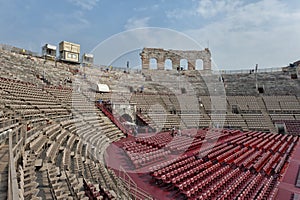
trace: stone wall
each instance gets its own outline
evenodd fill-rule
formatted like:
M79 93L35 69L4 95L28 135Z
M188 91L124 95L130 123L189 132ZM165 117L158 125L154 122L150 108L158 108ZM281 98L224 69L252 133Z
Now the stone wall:
M169 58L172 62L172 69L176 69L181 66L180 65L180 60L185 58L188 62L188 70L195 70L196 68L196 61L199 59L203 61L203 70L211 70L211 54L209 49L205 47L205 49L200 51L192 50L183 51L181 50L165 50L161 48L144 48L140 54L142 62L142 69L150 69L150 59L154 58L155 59L157 60L157 69L160 70L164 70L165 68L165 61Z

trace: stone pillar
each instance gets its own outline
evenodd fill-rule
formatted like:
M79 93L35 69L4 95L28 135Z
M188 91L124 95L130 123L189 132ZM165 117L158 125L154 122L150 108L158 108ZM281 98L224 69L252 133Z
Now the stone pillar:
M210 58L208 59L203 60L203 70L211 70L211 59Z
M149 55L147 51L144 49L143 50L140 54L140 55L142 62L142 69L144 69L148 70L150 67Z
M191 59L189 60L188 61L188 70L195 70L196 68L196 60L195 59Z
M209 49L207 48L206 47L204 51L203 66L203 70L211 70L211 54Z
M164 63L165 65L164 61L160 60L158 60L157 63L157 70L164 70Z
M150 62L148 58L146 57L147 58L143 57L142 58L142 69L147 69L145 70L150 69Z
M180 59L176 58L172 58L172 67L174 70L178 70L177 69L178 66L180 70Z

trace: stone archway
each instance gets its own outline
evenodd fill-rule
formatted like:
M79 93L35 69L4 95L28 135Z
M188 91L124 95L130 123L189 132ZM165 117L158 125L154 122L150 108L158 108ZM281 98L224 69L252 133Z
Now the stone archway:
M132 123L133 121L132 117L128 114L126 113L125 113L121 116L125 121L130 122Z
M127 104L117 103L113 103L113 107L112 105L113 111L113 115L116 116L123 117L126 121L133 122L136 120L135 113L136 115L136 105L134 104Z
M209 49L205 47L205 49L200 51L192 50L183 51L181 50L165 50L161 48L143 48L142 52L140 54L142 62L142 69L150 69L150 65L149 60L151 58L155 58L157 61L157 70L164 70L165 68L165 60L169 58L172 62L172 68L175 69L180 68L180 59L187 59L188 63L188 70L196 70L196 60L201 59L203 63L203 70L211 70L211 54Z
M180 69L186 70L190 69L187 67L189 67L189 63L188 60L183 58L184 59L180 59Z
M173 69L172 62L172 60L168 58L167 58L164 63L164 68L165 70L169 70Z
M195 69L198 70L203 70L203 61L201 59L197 59L195 63Z
M149 61L149 69L157 69L157 59L155 58L150 58Z

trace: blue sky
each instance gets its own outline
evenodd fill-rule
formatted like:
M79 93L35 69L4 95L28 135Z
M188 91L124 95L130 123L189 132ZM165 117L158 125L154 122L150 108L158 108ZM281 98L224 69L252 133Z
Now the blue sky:
M300 59L300 25L300 0L262 0L258 1L242 0L153 0L149 1L133 0L124 1L110 0L54 0L50 1L42 0L0 0L0 24L1 28L0 35L0 43L25 48L40 53L41 46L47 43L58 45L60 41L65 40L81 44L81 53L89 52L101 42L113 35L131 29L145 27L158 27L171 29L184 33L196 40L204 47L210 46L214 62L222 69L245 69L252 68L257 63L262 67L279 67Z

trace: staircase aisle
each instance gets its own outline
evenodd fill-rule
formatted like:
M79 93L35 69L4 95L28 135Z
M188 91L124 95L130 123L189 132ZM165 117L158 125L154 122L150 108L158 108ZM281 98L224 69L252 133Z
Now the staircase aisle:
M266 106L264 102L262 97L260 96L261 97L257 97L257 101L263 116L264 116L264 118L267 124L266 124L269 128L270 132L276 133L277 131L272 121L270 116L267 111Z

